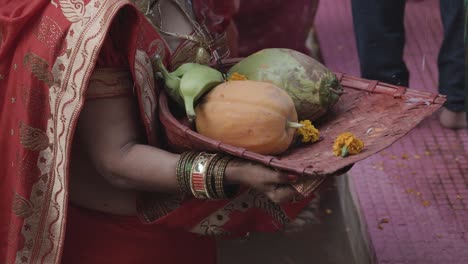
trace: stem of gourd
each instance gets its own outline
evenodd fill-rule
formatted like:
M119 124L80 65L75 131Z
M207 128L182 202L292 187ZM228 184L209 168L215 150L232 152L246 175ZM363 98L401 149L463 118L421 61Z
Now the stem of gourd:
M303 127L305 125L295 122L287 121L287 128L297 128L295 129Z
M194 97L192 96L184 96L184 101L186 113L189 120L189 121L193 122L196 116L196 114L194 108Z
M346 146L344 146L342 147L341 156L344 157L348 156L349 152L348 151L348 147Z
M162 61L162 59L158 54L156 57L156 63L164 79L166 86L170 91L173 95L176 95L179 88L180 82L180 78L174 76L169 73L167 69L164 65Z
M329 90L337 95L341 95L344 94L344 91L337 90L330 87Z
M169 78L170 75L163 63L162 60L162 58L158 55L155 56L157 67L158 65L158 68L162 74L165 79L168 78Z

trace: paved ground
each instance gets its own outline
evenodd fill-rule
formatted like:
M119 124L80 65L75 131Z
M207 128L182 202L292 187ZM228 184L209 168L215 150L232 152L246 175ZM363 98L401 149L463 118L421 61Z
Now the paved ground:
M360 253L359 261L355 261L350 245L348 234L353 234L354 239L353 243L363 247L364 241L359 241L358 227L353 224L360 224L353 221L346 221L341 210L340 199L337 185L326 188L322 193L321 202L318 210L314 210L315 215L321 219L317 222L307 226L307 228L298 233L290 234L277 233L273 234L254 234L247 240L223 241L219 243L220 247L219 255L221 264L299 264L365 264L366 254ZM344 212L353 219L358 219L352 204L347 207L352 210ZM338 184L341 190L345 191L345 176L341 176ZM343 198L349 198L349 195L343 195Z
M357 164L350 172L350 181L367 233L378 263L468 263L468 130L454 131L441 128L435 116L426 120L401 140L383 152ZM411 73L410 88L433 92L437 91L437 77L436 59L442 36L442 29L438 7L438 0L427 0L408 3L406 21L408 45L404 54ZM358 62L353 33L349 0L328 0L321 1L316 22L317 31L323 58L328 68L359 76Z

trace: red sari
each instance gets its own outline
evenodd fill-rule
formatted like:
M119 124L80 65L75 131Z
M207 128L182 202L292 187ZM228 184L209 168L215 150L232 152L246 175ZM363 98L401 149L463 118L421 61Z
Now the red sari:
M241 0L239 12L235 15L234 19L239 31L239 55L244 57L262 49L269 48L287 48L296 50L309 55L310 51L306 46L306 41L309 33L313 25L314 18L318 7L319 0Z
M274 204L261 194L247 189L232 200L218 201L203 201L189 198L169 197L153 193L142 193L138 203L139 217L119 217L68 207L69 168L72 142L78 117L85 101L85 95L107 37L114 20L119 17L125 21L118 30L125 33L121 46L121 56L126 59L135 85L135 94L139 100L141 120L144 124L149 144L160 147L164 140L156 134L159 124L156 120L157 95L160 91L153 78L152 58L159 54L168 66L187 54L170 54L165 42L148 21L128 0L98 0L72 1L39 0L35 1L12 1L0 4L0 126L0 196L0 263L60 263L64 251L65 231L77 240L66 243L76 250L65 254L68 262L90 263L94 261L98 263L147 263L148 258L160 263L176 263L188 258L197 263L214 263L214 240L208 236L241 236L249 232L278 230L296 216L299 212L313 197L284 207ZM125 240L116 241L111 234L116 234ZM72 220L67 229L67 212ZM79 245L80 239L84 239L86 243ZM94 238L85 235L96 234Z

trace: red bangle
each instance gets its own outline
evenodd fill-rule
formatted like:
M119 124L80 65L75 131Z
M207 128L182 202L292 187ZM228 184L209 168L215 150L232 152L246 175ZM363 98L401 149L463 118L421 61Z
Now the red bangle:
M202 152L195 159L192 166L190 185L191 190L195 198L204 199L210 198L208 194L207 187L206 179L207 175L206 175L208 167L210 162L216 154L210 154Z

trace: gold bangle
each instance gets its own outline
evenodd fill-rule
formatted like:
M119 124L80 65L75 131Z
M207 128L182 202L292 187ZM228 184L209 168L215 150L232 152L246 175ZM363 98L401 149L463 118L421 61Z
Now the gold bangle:
M217 165L216 163L215 174L215 190L217 198L222 199L226 198L226 195L224 191L224 180L225 170L228 164L232 159L230 156L226 156L221 159Z
M219 160L223 158L224 157L220 154L216 154L212 159L209 164L206 173L206 178L207 194L209 199L217 199L217 197L215 189L214 175L214 171L215 167Z
M192 194L190 185L191 177L191 172L193 163L195 159L199 154L200 153L195 152L191 152L187 159L183 165L183 180L184 192L188 194Z
M187 159L191 154L193 152L185 152L181 154L179 159L177 163L176 170L176 178L178 185L179 188L182 193L186 193L187 191L187 189L185 187L184 173L184 169L185 163Z

